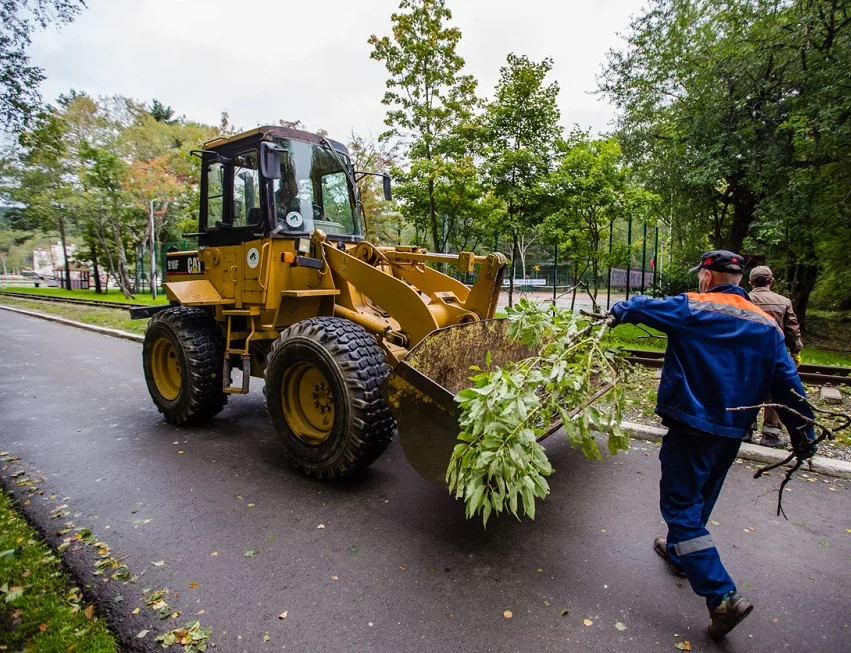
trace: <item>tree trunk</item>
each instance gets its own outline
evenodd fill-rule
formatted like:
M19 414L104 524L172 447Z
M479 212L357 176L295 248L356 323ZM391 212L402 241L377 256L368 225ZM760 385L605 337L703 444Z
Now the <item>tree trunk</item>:
M59 228L64 260L65 270L65 275L64 284L66 289L70 291L71 289L70 272L70 268L67 250L66 235L65 236L64 219L62 213L62 209L60 209L59 216Z
M96 294L101 294L102 292L96 246L92 243L90 251L95 282L95 290Z
M514 288L514 283L516 275L516 262L519 255L519 238L517 233L515 230L512 234L512 254L510 271L511 275L509 282L509 294L508 303L509 307L513 306Z
M818 269L817 265L812 265L796 263L794 267L794 276L795 280L790 294L793 302L795 311L802 329L805 329L806 317L810 295L815 285L817 277Z
M733 207L731 225L723 244L724 248L730 251L740 253L744 240L753 221L756 204L756 196L750 189L739 184L739 180L730 181Z
M113 235L113 239L116 250L118 261L117 269L115 271L117 274L117 280L122 291L126 298L130 299L134 299L133 291L135 290L131 281L126 253L122 240L120 227L117 218L114 214L110 219Z

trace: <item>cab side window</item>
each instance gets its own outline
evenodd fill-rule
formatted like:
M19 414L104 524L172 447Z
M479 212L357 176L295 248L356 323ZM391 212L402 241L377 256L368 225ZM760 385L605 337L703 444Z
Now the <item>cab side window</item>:
M237 155L233 161L233 200L232 227L256 226L262 221L262 212L260 206L260 187L259 156L257 152L253 150Z
M216 226L224 220L223 206L224 172L224 166L220 163L215 162L210 164L207 169L207 224L210 226Z

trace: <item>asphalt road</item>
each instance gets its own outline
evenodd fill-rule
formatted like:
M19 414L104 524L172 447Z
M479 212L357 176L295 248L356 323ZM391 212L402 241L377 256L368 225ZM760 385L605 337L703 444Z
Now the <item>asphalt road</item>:
M636 441L629 453L592 464L554 435L546 447L557 472L551 479L552 495L540 505L535 522L505 518L487 525L464 519L462 505L420 479L409 467L396 443L357 482L331 483L309 479L287 466L266 417L259 382L252 381L252 394L236 397L208 428L178 429L163 422L144 388L140 345L0 310L0 458L20 458L0 463L3 483L26 502L25 511L55 545L63 541L57 529L88 527L137 578L133 583L93 576L99 551L82 543L73 544L64 556L69 567L86 584L130 650L153 650L154 636L194 618L213 630L212 640L221 652L308 651L676 651L676 644L689 640L692 651L848 651L851 647L851 490L849 481L813 475L795 477L783 501L790 521L774 516L778 474L754 481L750 464L734 465L713 517L712 533L730 572L757 608L721 645L705 637L708 619L704 603L676 578L650 548L653 536L664 531L657 508L658 445ZM145 591L166 589L168 606L182 616L161 620L143 602Z

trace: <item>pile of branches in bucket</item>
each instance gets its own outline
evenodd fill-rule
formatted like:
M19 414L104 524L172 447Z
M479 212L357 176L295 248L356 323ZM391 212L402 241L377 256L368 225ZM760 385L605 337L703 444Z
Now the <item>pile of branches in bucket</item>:
M514 307L508 309L509 337L533 349L537 355L492 369L489 355L484 370L474 368L471 386L455 395L461 409L459 442L454 449L446 475L450 493L465 501L467 518L480 514L485 525L491 515L506 512L518 517L521 511L534 519L536 499L542 499L550 492L546 478L553 470L540 441L562 427L571 445L590 459L601 459L594 432L608 436L608 449L613 455L628 448L629 436L621 426L625 398L617 382L625 368L623 353L606 339L607 325L605 320L578 316L550 305L538 305L523 299Z

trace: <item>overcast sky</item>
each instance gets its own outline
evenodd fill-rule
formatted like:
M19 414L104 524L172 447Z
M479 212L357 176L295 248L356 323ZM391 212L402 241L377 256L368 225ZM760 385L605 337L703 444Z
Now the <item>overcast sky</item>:
M390 35L390 19L400 0L87 0L88 7L75 22L59 30L53 27L36 35L31 50L32 62L44 68L47 78L41 89L47 101L72 88L95 96L117 94L146 101L156 98L190 120L218 124L221 112L228 111L232 125L246 129L283 120L300 120L309 130L326 129L333 138L346 141L352 133L377 136L384 128L385 107L381 103L387 75L383 63L370 59L369 35ZM448 0L454 23L463 34L458 51L466 61L465 72L479 80L479 96L490 97L510 51L537 61L549 56L555 61L550 79L559 82L562 124L567 128L575 124L599 133L610 129L615 110L593 93L608 48L621 48L631 17L641 11L645 0Z

